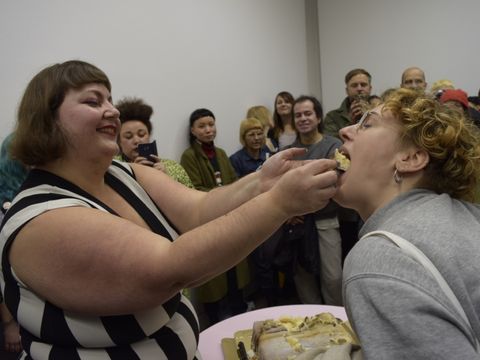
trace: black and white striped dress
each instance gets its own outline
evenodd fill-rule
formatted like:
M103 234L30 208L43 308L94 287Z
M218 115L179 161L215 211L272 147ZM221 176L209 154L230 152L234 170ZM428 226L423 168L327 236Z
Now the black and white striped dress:
M25 351L22 359L56 360L75 359L87 360L94 359L201 359L197 349L199 333L198 319L190 302L180 293L158 307L129 315L113 316L88 316L63 310L46 301L36 294L16 276L8 260L8 252L17 234L25 224L33 218L48 210L76 206L88 207L115 214L113 210L75 185L51 173L40 170L32 170L2 222L0 241L2 248L2 273L0 280L5 303L21 326L22 345ZM129 202L154 232L172 240L179 236L140 185L135 181L133 172L127 164L114 161L105 176L105 181Z

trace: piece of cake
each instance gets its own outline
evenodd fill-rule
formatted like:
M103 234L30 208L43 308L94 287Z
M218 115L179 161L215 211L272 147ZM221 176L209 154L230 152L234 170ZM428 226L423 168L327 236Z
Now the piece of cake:
M349 168L350 164L350 160L343 154L337 149L335 151L334 158L337 162L337 169L344 171L345 171Z
M343 321L336 318L331 313L322 313L314 316L302 318L288 317L284 317L274 320L259 321L254 323L251 344L254 354L253 359L258 360L295 360L300 354L302 358L309 358L308 353L317 354L325 352L333 346L349 343L353 344L357 343L354 335L348 324Z

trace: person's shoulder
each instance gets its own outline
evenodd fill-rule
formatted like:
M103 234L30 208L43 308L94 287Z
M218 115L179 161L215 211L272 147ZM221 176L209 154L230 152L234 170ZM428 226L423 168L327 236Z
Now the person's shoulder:
M336 116L342 112L341 109L342 108L336 108L331 110L326 113L325 118L326 119Z
M181 164L180 164L176 161L172 159L161 158L161 163L165 165L167 167L181 167Z
M378 235L375 235L359 240L349 253L345 261L344 268L344 281L347 283L359 277L388 277L405 278L406 273L418 273L422 271L421 265L417 268L418 263L394 244L394 243Z
M246 156L245 150L242 146L242 148L233 153L229 158L233 165L234 162L239 162L243 160Z
M181 156L181 159L191 158L195 156L195 148L194 150L193 146L190 146L184 150Z
M228 157L224 149L216 146L215 147L216 156L220 158L222 157L228 159Z
M327 134L324 135L324 141L325 139L326 143L334 145L339 147L343 144L341 140L334 136Z
M237 158L241 156L245 151L244 147L240 148L242 149L239 149L236 151L231 155L230 154L230 158Z
M181 164L174 160L170 159L163 159L159 161L165 166L165 168L169 174L170 173L180 171L185 171L185 170Z
M293 148L299 147L303 148L307 147L301 143L298 137L296 137L294 141L290 144L285 146L282 150Z

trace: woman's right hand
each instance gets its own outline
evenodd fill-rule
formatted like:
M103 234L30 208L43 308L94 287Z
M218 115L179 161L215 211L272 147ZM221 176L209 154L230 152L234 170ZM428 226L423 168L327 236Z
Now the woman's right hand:
M317 160L312 160L302 161L302 165L287 172L282 176L270 191L274 199L275 206L279 206L285 211L289 218L314 212L326 206L336 192L337 172L335 171L336 165L336 161L328 159L321 159Z

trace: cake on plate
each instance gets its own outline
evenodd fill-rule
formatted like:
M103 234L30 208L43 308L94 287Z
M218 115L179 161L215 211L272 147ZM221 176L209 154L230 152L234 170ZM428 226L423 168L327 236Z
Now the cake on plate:
M335 346L347 344L352 344L354 349L358 347L358 341L355 336L348 323L336 318L330 313L321 313L311 317L293 317L285 316L275 320L258 321L254 323L251 342L252 349L249 353L249 357L254 360L293 360L298 358L303 359L312 359L318 354L327 352L330 349Z

